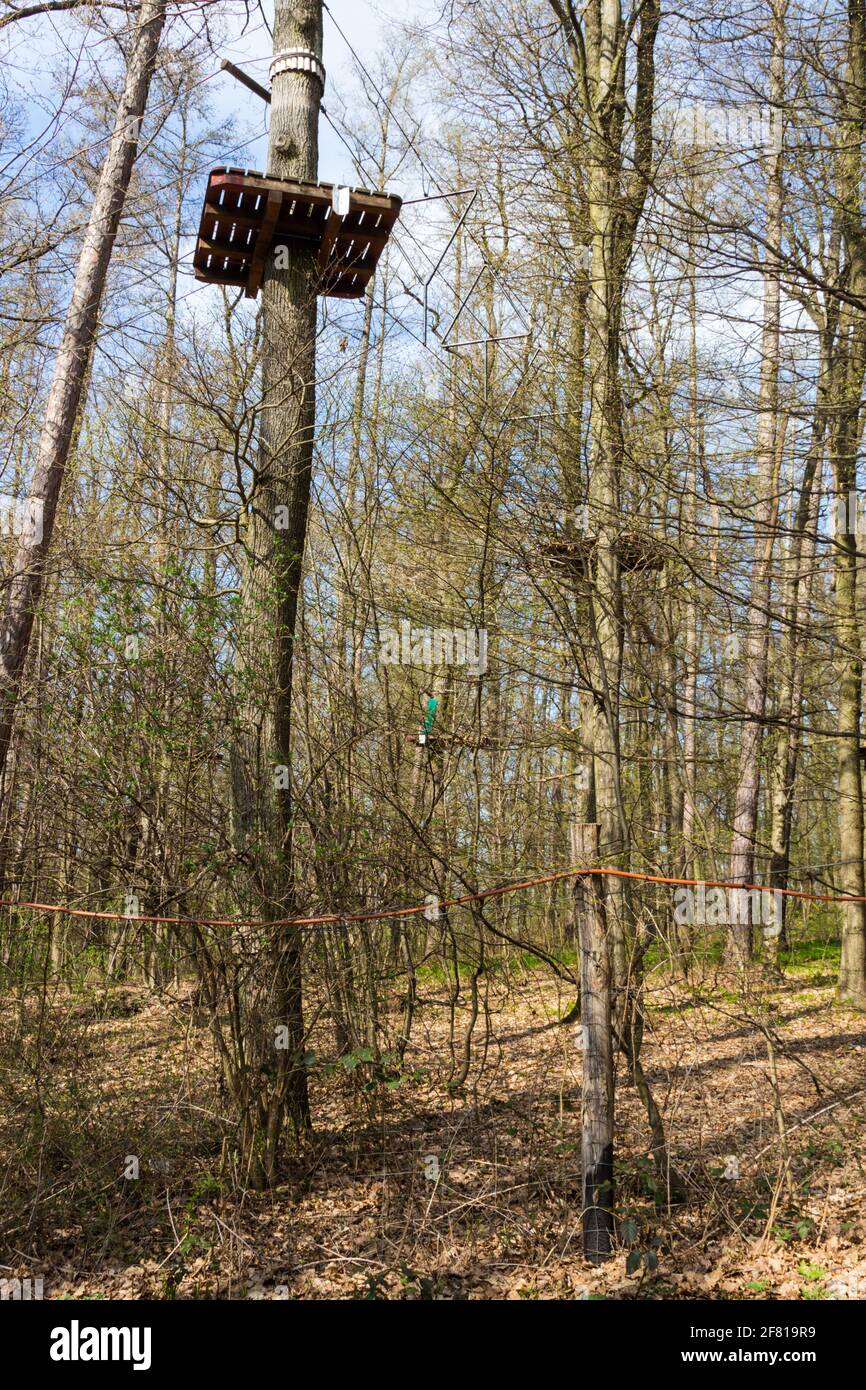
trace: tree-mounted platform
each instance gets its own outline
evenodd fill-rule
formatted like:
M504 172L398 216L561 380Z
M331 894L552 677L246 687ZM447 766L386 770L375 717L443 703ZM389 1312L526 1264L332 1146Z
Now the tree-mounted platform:
M257 296L269 252L281 245L306 247L316 252L322 296L351 299L363 296L400 213L402 202L400 196L355 189L339 189L333 184L298 182L267 177L259 172L217 166L209 175L193 263L197 280L243 288L247 297Z
M661 545L652 538L628 531L616 537L616 551L622 572L658 571L664 568L665 554ZM597 538L590 536L573 539L566 539L548 543L541 548L541 554L548 564L564 568L581 576L586 576L590 559L597 546Z

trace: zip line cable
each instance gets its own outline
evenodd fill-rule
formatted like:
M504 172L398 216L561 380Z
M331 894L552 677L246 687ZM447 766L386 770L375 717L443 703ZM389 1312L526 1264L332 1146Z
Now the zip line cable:
M440 195L444 193L441 182L436 174L422 156L412 136L405 130L393 109L350 41L338 23L325 0L322 5L333 25L392 119L411 149L415 151L420 166ZM478 242L471 231L467 228L469 238L480 252L489 272L501 289L511 308L526 328L527 326L522 312L513 301L498 273L490 262L484 249Z

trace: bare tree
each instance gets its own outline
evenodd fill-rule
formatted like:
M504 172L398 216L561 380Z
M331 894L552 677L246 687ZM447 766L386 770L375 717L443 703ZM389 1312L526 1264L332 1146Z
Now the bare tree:
M20 684L27 658L59 501L91 359L108 268L130 180L166 14L166 0L142 0L133 36L123 90L118 105L108 151L101 171L59 345L27 508L28 524L23 531L13 565L0 627L0 780L5 770Z

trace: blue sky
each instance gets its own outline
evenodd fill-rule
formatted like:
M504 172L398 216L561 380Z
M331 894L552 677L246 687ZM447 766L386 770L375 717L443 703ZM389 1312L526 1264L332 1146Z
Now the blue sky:
M79 16L62 14L34 18L7 28L0 36L3 81L23 117L22 145L35 136L44 149L67 124L64 118L55 129L51 122L65 74L83 70L80 64L94 58L98 67L104 54L112 62L111 46ZM387 51L389 23L408 23L430 17L435 7L433 0L328 0L333 16L364 63L374 65L378 52ZM265 85L271 54L271 36L253 6L246 36L237 38L243 23L243 6L229 0L219 6L227 36L214 55L213 67L218 70L220 58L230 58ZM243 132L248 133L263 121L261 102L225 74L217 73L207 85L217 115L234 116ZM347 92L353 81L352 56L326 11L324 60L328 74L326 105L329 95L338 113L340 105L334 92ZM347 152L326 121L322 122L320 141L320 178L348 183L357 183ZM235 154L227 152L227 161L262 168L266 162L266 142L263 138ZM263 7L270 23L273 12L273 0L263 0ZM192 12L191 0L186 0L186 15Z
M328 0L330 10L349 42L367 66L387 44L389 23L409 23L431 18L431 0ZM353 82L352 56L326 11L325 15L324 60L328 77L324 105L337 89L343 91ZM220 56L231 59L266 86L271 44L269 33L260 26L258 31L225 46ZM352 183L357 182L347 151L324 119L320 133L320 177L325 180ZM212 95L220 111L257 119L258 100L226 76L214 81ZM265 167L265 143L263 139L258 145L250 147L248 157L237 161L255 167ZM273 12L273 0L263 0L269 22Z

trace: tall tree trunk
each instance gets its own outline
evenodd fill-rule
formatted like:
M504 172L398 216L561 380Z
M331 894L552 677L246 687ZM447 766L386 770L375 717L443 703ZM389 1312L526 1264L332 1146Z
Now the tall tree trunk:
M683 877L694 877L695 865L694 839L697 827L697 708L699 647L697 598L695 586L691 584L686 600L683 692L682 745L683 785L682 844L679 872ZM700 413L698 392L697 307L696 279L694 255L689 251L689 307L690 329L689 363L690 395L688 463L683 518L686 544L693 544L697 533L697 495L699 472L703 463L703 420ZM687 938L683 943L687 963L691 954L691 943Z
M783 574L785 629L779 666L778 712L779 730L770 771L770 880L773 890L788 888L795 785L801 744L800 723L802 716L805 670L803 642L808 622L813 588L821 472L826 423L828 350L826 330L821 334L821 353L816 410ZM788 946L785 932L788 898L780 898L780 919L764 930L763 961L770 970L778 970L779 952Z
M622 527L620 507L623 449L620 355L623 297L629 261L648 189L652 156L654 97L654 51L660 16L658 4L650 0L642 7L635 45L635 75L633 151L627 163L623 148L627 57L632 33L624 23L619 0L592 0L585 8L582 25L573 6L549 0L570 41L578 100L588 129L586 194L591 263L588 321L590 424L590 471L588 518L595 549L588 559L590 717L587 728L592 768L593 813L600 826L600 853L605 862L625 866L628 860L629 834L622 796L619 709L623 654L623 595L618 540ZM608 879L605 890L614 974L621 1009L628 972L626 957L626 892L623 879Z
M34 523L19 539L0 627L0 780L3 774L13 729L17 700L42 587L61 490L85 388L109 264L129 185L166 13L166 0L142 0L130 51L124 87L118 106L108 151L102 167L75 278L53 374L28 503L28 514Z
M848 515L848 524L836 531L834 552L836 631L840 683L838 711L839 827L840 890L861 899L866 891L864 868L864 814L861 760L863 672L858 594L858 564L856 518ZM848 287L866 304L866 232L862 209L863 143L866 138L866 0L848 0L848 59L844 114L840 122L837 195L838 213L848 260ZM835 410L830 452L837 500L847 510L851 494L855 492L863 384L866 373L866 312L848 303L842 308L837 339ZM866 1009L866 905L860 900L844 904L839 987L840 1000Z
M729 871L731 882L744 885L754 881L755 857L768 666L772 554L778 506L777 462L779 346L780 340L780 284L778 254L782 227L782 148L771 151L767 161L767 211L765 231L766 246L758 421L756 445L755 550L745 646L742 716ZM772 51L770 67L770 104L775 115L781 111L784 97L784 53L787 0L772 0ZM727 962L742 967L754 953L750 897L743 918L729 924Z
M614 1225L614 1088L611 1004L611 967L608 948L604 901L598 875L575 878L575 910L579 936L581 971L581 1030L583 1065L582 1107L583 1239L585 1257L595 1265L610 1258ZM598 824L572 825L572 864L594 866L599 862L599 829Z
M298 904L292 858L295 808L292 780L292 694L297 619L312 472L316 410L317 271L314 252L292 247L287 258L269 255L263 283L262 330L262 400L258 464L249 523L238 654L243 760L249 784L239 797L235 783L236 809L247 833L245 847L263 917L274 921L297 914ZM263 1052L258 1108L261 1150L261 1179L270 1184L276 1179L287 1118L298 1134L310 1126L302 984L301 932L277 927L249 983L250 1008ZM313 71L276 71L273 77L268 176L315 182L318 171L318 125L323 83ZM298 48L322 56L322 0L277 0L274 24L274 55ZM286 1045L273 1049L274 1028L286 1029Z

